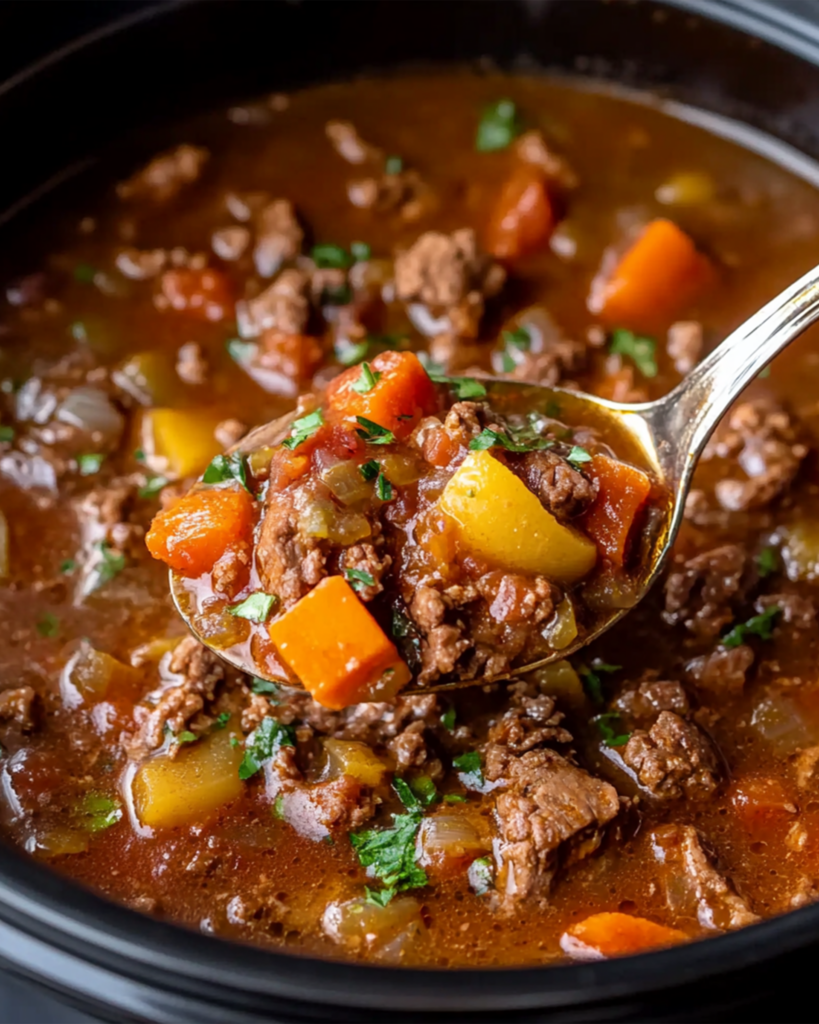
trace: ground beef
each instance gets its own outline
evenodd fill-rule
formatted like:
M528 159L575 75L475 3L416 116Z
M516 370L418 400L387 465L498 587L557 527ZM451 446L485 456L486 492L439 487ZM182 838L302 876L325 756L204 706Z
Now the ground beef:
M176 372L179 378L185 383L193 385L201 385L207 381L209 366L202 347L198 342L187 342L178 349L176 363Z
M270 487L256 548L256 560L263 591L277 595L284 609L294 604L322 579L325 574L325 557L316 539L305 534L300 526L297 504L298 492L291 489L279 491Z
M252 554L250 544L242 543L227 549L214 565L212 571L212 585L215 592L234 599L238 594L248 584Z
M590 855L601 844L605 825L619 813L619 799L615 789L549 749L530 750L520 756L509 753L508 748L491 744L486 753L486 778L504 787L497 797L495 812L500 833L495 853L497 864L497 886L503 908L511 912L517 902L531 897L545 899L559 867Z
M284 262L295 259L300 253L304 235L303 229L299 223L292 203L286 199L277 199L265 206L260 212L256 220L256 241L253 253L254 263L259 274L265 278L272 277L280 268Z
M281 747L271 766L272 789L276 794L277 812L300 832L316 840L334 830L356 830L375 813L377 804L371 788L348 775L343 775L328 781L311 784L306 783L296 761L296 747Z
M0 722L11 722L24 731L30 731L35 727L34 707L37 695L31 686L24 686L0 691Z
M616 710L629 718L629 720L639 724L652 719L660 712L668 710L684 717L689 711L689 700L684 688L679 682L670 680L646 680L636 687L625 691L619 695L615 703Z
M728 544L703 553L687 561L670 573L665 586L665 606L663 617L670 624L682 623L692 633L701 637L715 637L728 624L733 621L736 605L743 599L746 589L747 554L742 546Z
M444 429L451 439L461 447L467 448L470 441L482 431L485 423L492 417L488 406L482 403L467 401L461 401L453 404L447 413L444 422Z
M816 610L813 601L809 598L793 593L781 593L760 596L755 603L755 610L760 613L773 606L777 607L782 611L777 621L792 625L795 630L801 631L814 628L816 620Z
M678 918L693 918L704 928L727 930L742 927L759 920L722 874L714 867L704 849L701 836L693 826L671 824L655 829L649 836L655 858L662 869L662 878L670 911Z
M297 269L286 269L279 274L275 281L255 298L237 303L236 311L241 335L246 338L257 337L267 331L273 329L292 335L304 333L309 317L309 304L307 296L310 280L309 274Z
M382 579L393 561L389 555L378 552L374 544L370 542L362 542L345 549L342 562L344 571L352 570L368 574L373 580L372 584L359 583L357 592L360 599L366 602L371 600L384 590Z
M398 253L395 262L395 278L396 294L399 299L409 303L420 302L433 311L448 316L453 333L466 337L475 337L483 309L484 298L495 296L502 286L505 275L501 267L479 251L474 230L465 227L448 235L434 231L426 232L407 250Z
M411 223L418 220L432 210L435 204L434 195L416 169L403 169L396 173L389 173L385 171L363 178L351 180L347 185L347 192L350 202L358 208L372 210L380 214L397 213L404 222Z
M562 457L552 451L533 451L520 456L513 456L507 460L510 468L540 500L544 507L558 518L565 519L573 518L587 509L597 494L597 485L575 469Z
M754 661L754 651L745 644L732 648L718 647L710 653L691 660L686 666L687 677L699 689L717 696L736 696L743 690L748 672Z
M513 625L529 623L534 626L539 625L553 616L555 606L562 596L559 590L544 577L536 576L532 577L496 570L482 576L477 583L477 590L485 598L489 618L495 623Z
M682 375L689 373L698 362L702 351L704 341L702 325L696 321L680 321L671 325L668 331L667 342L667 351L673 362L676 370Z
M410 724L405 728L392 740L386 746L396 763L396 770L399 774L411 768L428 768L428 762L433 761L428 744L427 729L427 723L421 719ZM431 773L427 770L428 774L440 774L440 762L436 762L437 772Z
M170 200L186 185L194 182L199 178L210 155L206 149L182 143L174 149L155 157L144 167L130 178L117 185L117 194L122 199L148 199L159 202Z
M622 760L635 774L639 783L657 799L676 799L685 794L689 799L704 799L712 793L718 784L718 768L716 755L711 743L696 725L669 711L662 711L649 730L636 730L621 751Z
M732 465L725 470L733 474L737 463L744 476L726 476L715 484L715 495L722 507L731 511L761 508L767 505L784 492L796 475L809 449L797 439L797 432L790 415L780 406L769 398L740 403L730 414L725 424L706 448L702 458L706 460L716 458L732 460Z
M144 528L140 523L131 521L131 517L135 516L139 485L133 477L119 477L113 479L107 487L94 488L81 498L78 507L78 515L87 522L86 533L93 543L93 554L85 567L89 574L101 559L98 545L101 540L109 545L109 555L116 556L125 553L136 558L144 553Z
M533 696L517 693L512 696L511 706L489 730L488 739L493 746L489 748L494 758L498 751L508 749L519 755L546 743L570 743L573 736L561 725L564 715L556 710L554 698L545 695ZM498 770L493 767L492 774L502 774L502 769Z

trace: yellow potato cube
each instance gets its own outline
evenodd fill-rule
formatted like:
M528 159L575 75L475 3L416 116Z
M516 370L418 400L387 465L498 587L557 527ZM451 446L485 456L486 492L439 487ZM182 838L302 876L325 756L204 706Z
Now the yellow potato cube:
M201 474L221 448L213 433L220 417L199 411L164 408L148 410L144 416L142 430L143 448L158 471L166 472L172 476L181 478Z

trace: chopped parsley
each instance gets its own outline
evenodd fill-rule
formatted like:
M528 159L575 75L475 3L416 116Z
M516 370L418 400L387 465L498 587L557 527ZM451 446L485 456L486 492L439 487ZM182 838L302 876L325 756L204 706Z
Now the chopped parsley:
M262 679L258 677L254 677L252 682L251 689L254 694L261 695L277 695L279 691L279 685L271 681Z
M77 569L77 562L73 559L67 559L60 563L59 570L62 575L70 575Z
M395 888L387 888L379 890L374 890L365 885L365 902L381 907L386 907L395 894Z
M219 714L215 722L214 727L216 729L222 729L226 727L231 717L230 712L225 711Z
M91 832L97 832L109 828L122 818L122 810L119 800L100 793L90 792L84 797L79 806L77 815L83 828Z
M532 340L531 333L527 327L522 326L509 330L502 331L501 336L504 347L502 357L502 368L504 372L512 372L521 360L521 353L530 349Z
M386 502L392 500L393 496L393 487L391 483L387 478L382 471L379 474L376 481L376 496L381 500Z
M269 616L278 599L277 595L268 594L262 591L257 591L238 604L228 607L228 611L232 616L246 619L253 622L260 623L264 622Z
M289 450L294 450L317 432L324 423L323 411L319 409L294 421L291 427L291 435L281 443Z
M147 499L154 497L170 482L168 478L162 475L150 475L147 479L145 484L139 488L138 495L140 498Z
M140 463L144 463L146 458L144 450L140 448L136 448L133 453L133 457L136 461Z
M378 445L385 445L393 443L395 439L393 432L382 426L362 416L356 416L356 420L360 427L355 432L367 443Z
M0 426L0 442L12 442L15 437L15 429L10 426Z
M469 449L475 451L489 450L493 447L502 447L511 452L521 453L550 448L554 446L554 441L542 438L528 438L524 440L515 440L507 433L494 430L490 428L484 428L469 444Z
M352 291L347 283L339 285L325 286L322 291L321 296L321 303L324 305L346 305L350 303L352 299Z
M595 716L592 720L595 724L603 740L608 747L619 747L625 745L630 738L630 733L620 731L621 724L621 718L618 712L608 712Z
M217 455L208 466L203 476L203 483L216 484L236 480L250 493L247 481L247 471L244 456L237 452L230 455Z
M104 540L95 545L100 554L101 558L96 567L97 580L96 587L103 586L115 578L126 566L125 556L121 554L114 554L109 543Z
M408 785L413 795L415 796L422 806L427 807L433 804L440 798L434 782L429 776L418 776L408 779ZM396 778L395 783L396 787L401 780Z
M521 130L516 104L511 99L501 99L485 109L478 125L475 141L475 148L481 152L488 152L506 149Z
M352 260L348 252L341 246L331 243L320 243L313 246L311 256L317 267L321 269L346 269L351 265Z
M583 464L590 462L593 457L584 448L575 445L572 448L567 457L567 461L572 464L575 468L578 468Z
M456 719L456 712L454 707L451 707L440 716L440 721L444 728L450 732L454 731Z
M254 732L246 740L244 757L239 767L239 777L243 780L249 779L260 770L264 762L274 757L282 746L295 746L295 731L292 726L283 724L271 717L265 717Z
M276 797L272 810L273 816L279 820L283 820L285 816L284 807L284 798L281 794Z
M44 613L36 623L36 629L40 636L48 638L54 637L58 634L60 627L59 619L52 613Z
M469 751L454 757L452 763L454 768L458 771L460 780L466 788L479 789L484 785L481 756L478 751Z
M621 670L622 666L609 664L597 659L592 663L592 667L582 666L577 670L588 697L596 704L602 704L604 699L601 675L614 673Z
M429 376L434 382L448 385L455 393L459 400L475 399L484 397L487 393L486 387L479 381L473 378L465 377L450 377L430 371Z
M359 466L359 471L362 477L366 481L370 481L378 477L381 471L379 463L375 460L371 460Z
M82 454L77 456L77 463L80 475L85 476L93 475L99 472L105 457L102 453L91 453L87 454Z
M181 732L175 735L174 740L179 745L195 742L199 738L196 734L189 730L182 730Z
M366 340L359 342L352 342L345 339L336 343L334 347L334 354L339 363L345 366L350 366L360 362L368 353L370 346L370 342Z
M638 335L631 331L623 328L613 330L609 347L611 353L630 357L643 375L649 378L657 377L658 367L656 359L657 341L652 338Z
M371 247L368 243L360 241L353 241L350 245L350 252L354 260L358 262L368 261L371 257Z
M468 799L461 794L453 793L448 793L443 796L443 800L445 803L452 804L468 803Z
M736 625L726 634L721 638L721 642L724 647L733 648L740 646L750 636L756 636L763 640L771 639L776 620L783 610L775 605L771 605L761 613L748 619L745 623L740 623Z
M344 570L345 577L355 591L359 592L366 588L375 585L375 580L371 574L363 570L349 568Z
M231 358L239 365L243 365L250 361L257 350L257 344L251 341L247 341L237 338L233 338L228 340L225 344L226 349Z
M477 896L483 895L494 886L494 873L492 860L488 857L481 857L473 861L470 866L467 873L468 883Z
M779 556L777 549L769 546L763 549L758 555L756 561L757 570L761 578L766 578L779 570L780 563Z
M404 160L399 156L395 155L391 155L386 158L384 166L385 173L388 175L396 175L401 173L404 168Z
M97 272L94 267L87 263L82 262L75 265L73 273L74 278L78 283L87 284L93 284Z
M368 362L364 362L361 367L361 374L358 380L351 385L353 391L361 395L369 393L375 387L382 375L380 372L372 370Z
M412 635L415 631L412 623L407 616L400 611L395 609L392 614L391 632L393 637L398 638L403 638Z
M362 866L366 868L369 876L382 882L384 888L375 893L369 890L366 897L384 907L397 892L428 885L427 873L416 864L416 838L423 814L423 806L404 781L396 778L394 785L397 793L407 808L407 813L393 815L393 825L388 829L364 831L350 835L350 841Z

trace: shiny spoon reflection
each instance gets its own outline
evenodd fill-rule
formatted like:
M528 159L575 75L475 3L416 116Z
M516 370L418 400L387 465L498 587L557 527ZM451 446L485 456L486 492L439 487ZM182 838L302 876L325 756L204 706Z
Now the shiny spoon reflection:
M611 607L572 643L544 657L497 676L484 676L418 688L411 685L403 692L435 692L507 680L569 656L607 631L644 597L662 570L682 521L685 503L697 462L715 426L743 390L776 355L819 318L819 267L814 268L757 312L729 336L672 391L656 401L628 406L582 393L516 382L481 378L494 408L501 412L505 399L518 407L523 399L527 408L545 410L557 399L569 425L597 426L618 440L617 454L651 472L666 500L653 503L652 513L640 537L632 588L620 607ZM253 658L250 642L226 648L219 647L191 621L195 606L185 579L171 570L169 587L177 609L195 636L228 663L251 675L292 685ZM288 436L295 412L254 430L230 451L247 455L261 447L274 447Z

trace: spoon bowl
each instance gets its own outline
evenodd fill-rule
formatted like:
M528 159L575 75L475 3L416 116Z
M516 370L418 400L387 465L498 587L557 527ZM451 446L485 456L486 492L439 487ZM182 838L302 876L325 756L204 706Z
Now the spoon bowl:
M606 632L646 595L664 568L683 518L685 502L697 462L717 423L743 390L777 354L819 318L819 267L814 268L748 319L690 372L678 386L658 401L626 405L575 391L491 378L481 378L495 411L542 412L557 406L561 420L571 426L597 427L612 439L619 457L647 471L655 483L647 521L637 540L631 589L602 609L574 641L544 657L502 673L420 687L409 684L404 693L438 692L507 680L568 657ZM235 668L263 679L295 685L283 668L279 675L256 658L250 641L230 642L230 631L204 631L199 625L196 585L172 570L170 574L170 591L178 611L197 638ZM256 428L228 452L246 454L281 443L302 410Z

